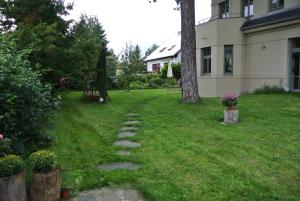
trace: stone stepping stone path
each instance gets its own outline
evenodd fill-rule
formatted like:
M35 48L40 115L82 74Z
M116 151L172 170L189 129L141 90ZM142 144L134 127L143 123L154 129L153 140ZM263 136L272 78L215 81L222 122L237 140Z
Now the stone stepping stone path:
M127 121L123 123L123 124L127 126L132 126L130 127L135 126L139 126L141 122L139 121Z
M135 170L139 168L139 166L133 163L129 162L116 162L118 163L105 164L98 166L98 169L103 170L109 171L118 170Z
M139 117L141 115L133 113L130 113L125 115L128 117Z
M107 188L103 188L99 190L86 191L81 193L80 193L77 199L73 199L72 201L144 201L144 200L138 192L134 190L126 189L117 189Z
M117 130L117 136L118 140L113 143L113 146L117 147L121 150L117 150L115 154L121 157L123 156L127 156L131 155L131 152L127 149L134 149L140 147L141 145L140 143L131 141L127 138L133 137L137 135L138 127L141 123L142 122L136 119L141 116L140 115L140 114L135 111L130 111L130 112L126 114L127 120L123 123L123 127ZM103 164L99 166L98 165L98 169L103 170L119 170L117 169L133 170L138 169L138 165L134 164L130 162L115 162L117 163L113 163Z
M139 143L134 142L127 140L118 140L120 141L116 141L113 145L118 147L131 148L137 148L141 146Z
M139 125L140 126L141 122L136 119L141 115L132 111L126 115L127 119L123 124L122 128L118 129L117 134L118 140L113 143L113 145L121 149L116 152L116 155L121 156L119 157L132 155L128 148L132 149L140 147L142 144L128 140L128 138L136 136ZM137 191L128 189L121 189L103 188L96 190L83 192L78 195L77 201L144 201L143 199ZM103 171L127 170L131 171L139 169L139 165L131 162L117 162L113 163L109 163L100 165L96 168Z
M127 156L131 155L131 152L129 151L119 150L121 151L117 151L116 154L120 156Z
M136 135L136 132L130 131L123 131L125 132L120 132L118 133L118 137L119 139L124 138L132 137Z
M123 127L119 129L118 132L127 131L135 131L139 129L136 127Z

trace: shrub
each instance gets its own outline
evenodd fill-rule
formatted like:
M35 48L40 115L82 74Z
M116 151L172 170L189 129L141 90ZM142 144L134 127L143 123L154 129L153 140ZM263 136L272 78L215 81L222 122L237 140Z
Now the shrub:
M153 88L157 88L161 87L164 83L164 81L160 78L154 78L150 80L149 83L149 87Z
M282 87L274 85L273 86L265 85L262 88L258 89L257 89L252 93L257 94L264 94L279 93L284 93L285 91Z
M178 64L172 64L172 67L173 77L177 80L181 79L181 64L177 63ZM160 78L165 79L167 78L168 64L165 64L163 68L160 73Z
M38 172L45 172L52 171L55 167L55 157L54 153L46 150L41 150L36 152L35 152L31 154L29 159L30 159L31 162L33 167L33 171Z
M177 82L175 78L168 78L167 80L166 78L165 85L167 87L173 87L177 86Z
M24 153L26 148L31 148L36 149L37 147L49 145L52 140L52 136L48 132L50 120L56 109L58 104L58 99L52 95L52 89L50 85L45 85L40 82L40 74L32 71L30 63L26 60L27 56L27 51L17 52L13 43L5 42L4 38L0 37L0 121L0 131L4 132L8 138L12 139L12 145L14 150L18 153Z
M133 89L145 89L146 88L146 84L142 82L138 81L136 82L131 82L130 84L130 88Z
M12 153L11 145L12 143L11 139L7 138L3 139L0 142L0 157L4 156L8 154Z
M1 158L0 159L0 177L8 177L17 174L21 172L25 169L25 164L21 157L14 155L8 155Z

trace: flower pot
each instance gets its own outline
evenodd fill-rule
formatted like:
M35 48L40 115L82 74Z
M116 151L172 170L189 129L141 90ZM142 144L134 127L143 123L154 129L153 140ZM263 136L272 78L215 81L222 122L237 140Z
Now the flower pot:
M27 199L25 183L25 171L24 171L20 173L19 174L8 177L0 178L0 201L26 201Z
M71 199L70 198L70 189L66 188L62 188L61 191L61 198L65 200Z
M31 195L32 201L57 201L60 199L61 183L60 169L56 168L56 169L50 172L43 173L33 172L32 177L31 191Z

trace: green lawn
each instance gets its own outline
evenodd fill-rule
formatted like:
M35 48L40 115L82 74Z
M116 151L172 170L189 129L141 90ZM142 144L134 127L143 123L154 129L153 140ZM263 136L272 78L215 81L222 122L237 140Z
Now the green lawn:
M300 94L245 95L239 98L240 122L237 126L222 126L219 121L223 114L223 108L218 98L203 99L201 104L192 105L180 104L180 95L178 91L169 91L165 90L140 90L128 92L122 91L110 91L112 101L104 105L81 100L81 92L74 92L67 94L63 94L63 102L53 132L57 139L53 148L63 169L63 185L71 187L75 190L91 189L109 185L118 185L131 186L142 192L148 201L156 201L245 200L300 200ZM142 125L137 136L132 139L141 143L142 147L134 150L132 155L122 158L113 154L117 148L111 146L116 139L116 131L125 119L125 114L136 109L141 115ZM96 169L97 165L108 162L116 162L122 160L135 162L141 164L141 169L134 171L125 171L103 172Z

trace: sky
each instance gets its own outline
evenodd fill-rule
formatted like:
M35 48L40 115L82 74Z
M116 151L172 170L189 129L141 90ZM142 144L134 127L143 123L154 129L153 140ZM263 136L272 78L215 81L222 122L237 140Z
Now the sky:
M97 16L104 29L106 32L108 40L110 41L108 47L114 49L116 54L119 54L126 43L137 44L142 48L143 52L153 44L159 45L169 38L175 36L180 30L180 11L175 11L176 4L174 0L157 0L157 3L151 3L147 0L67 0L66 2L74 2L74 7L67 19L73 19L78 20L81 14L86 14L89 16ZM210 17L210 6L211 0L195 0L196 24L199 20Z

